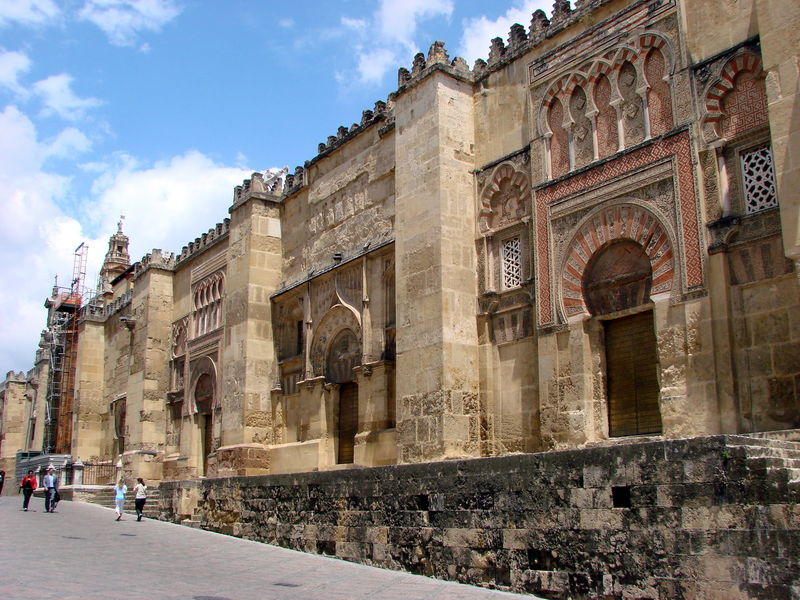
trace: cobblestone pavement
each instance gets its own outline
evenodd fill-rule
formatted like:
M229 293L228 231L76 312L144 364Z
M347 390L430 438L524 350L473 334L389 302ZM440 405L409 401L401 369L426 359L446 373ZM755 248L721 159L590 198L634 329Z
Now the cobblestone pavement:
M55 513L45 513L42 498L32 498L29 512L21 511L22 497L3 495L0 499L0 597L4 600L120 600L124 599L207 600L341 600L369 598L385 600L473 600L534 599L530 596L499 592L354 564L335 559L307 554L182 526L151 520L136 521L135 516L126 514L118 523L112 510L89 504L62 502Z

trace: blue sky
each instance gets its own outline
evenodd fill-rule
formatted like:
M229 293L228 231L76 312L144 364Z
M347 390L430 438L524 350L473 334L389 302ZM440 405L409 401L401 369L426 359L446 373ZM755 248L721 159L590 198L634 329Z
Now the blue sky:
M155 247L174 252L227 216L234 186L255 171L302 165L338 127L360 121L361 112L396 89L397 68L410 66L415 53L442 39L451 57L462 56L470 63L487 56L491 37L506 37L513 22L529 25L531 13L538 8L551 12L552 0L508 0L491 2L467 0L360 0L279 2L260 0L0 0L0 304L0 372L30 369L45 317L43 302L58 275L59 285L69 285L75 248L83 241L90 248L86 283L93 286L111 234L122 214L134 261Z

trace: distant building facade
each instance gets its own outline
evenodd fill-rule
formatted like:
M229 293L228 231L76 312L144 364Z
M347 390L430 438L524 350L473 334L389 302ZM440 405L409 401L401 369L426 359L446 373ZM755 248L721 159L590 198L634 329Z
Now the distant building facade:
M797 39L800 17L795 3L758 0L724 3L684 0L558 0L550 17L537 10L528 27L513 25L507 42L492 40L488 62L451 59L439 41L399 72L397 91L319 145L318 154L289 175L254 175L235 189L228 218L174 255L156 251L131 265L122 228L110 238L99 295L76 311L71 382L51 375L53 336L45 333L34 370L8 374L3 389L0 458L8 468L18 450L46 450L86 460L121 462L126 473L153 481L332 469L343 464L370 466L574 448L649 436L671 438L800 428L800 223L798 191ZM56 292L50 300L50 330L64 304ZM53 381L72 391L53 400ZM51 425L59 401L62 426Z

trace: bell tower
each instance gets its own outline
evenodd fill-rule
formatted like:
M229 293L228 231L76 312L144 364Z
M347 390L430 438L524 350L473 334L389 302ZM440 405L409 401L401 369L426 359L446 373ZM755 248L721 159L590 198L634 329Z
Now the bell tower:
M122 232L123 221L125 217L121 216L118 225L118 229L116 233L109 238L109 247L104 260L100 273L101 282L110 282L130 266L130 257L128 251L129 238Z

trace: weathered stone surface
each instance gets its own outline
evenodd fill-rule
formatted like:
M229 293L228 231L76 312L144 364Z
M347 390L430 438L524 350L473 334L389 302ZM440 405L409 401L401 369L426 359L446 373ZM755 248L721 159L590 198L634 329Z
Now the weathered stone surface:
M800 456L799 444L733 436L713 437L473 460L303 474L162 483L162 519L181 520L181 498L196 488L201 496L193 518L209 529L288 547L375 565L470 583L533 593L555 598L580 597L590 598L623 597L666 599L681 597L678 589L710 597L722 590L743 589L742 598L789 598L798 573L790 568L797 549L800 490L788 457Z

